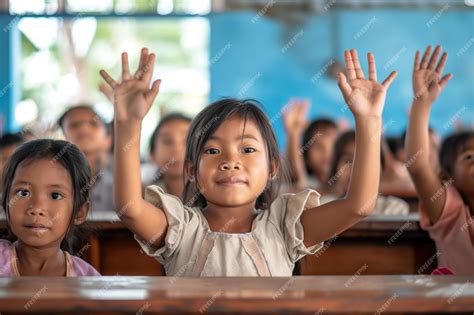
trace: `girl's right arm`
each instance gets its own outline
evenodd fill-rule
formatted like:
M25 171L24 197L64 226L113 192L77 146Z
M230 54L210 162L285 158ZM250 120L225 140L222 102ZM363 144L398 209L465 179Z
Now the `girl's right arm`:
M418 193L422 208L425 210L433 225L440 218L446 199L446 193L442 183L429 160L429 117L432 104L440 94L452 76L450 73L440 78L448 56L446 51L436 65L442 47L437 46L430 58L431 50L431 46L427 47L420 64L420 52L416 52L413 76L413 81L414 97L411 109L406 139L406 147L407 157L406 165Z
M142 120L151 107L158 92L161 80L155 81L150 89L150 83L152 76L155 59L155 55L150 53L144 48L141 53L140 63L136 73L132 76L129 72L128 57L126 53L122 53L122 73L121 82L117 82L105 71L101 69L100 74L113 90L114 104L114 125L115 131L114 154L114 195L116 211L122 222L142 240L154 247L163 247L168 225L166 217L163 211L143 199L141 188L140 159L140 136Z

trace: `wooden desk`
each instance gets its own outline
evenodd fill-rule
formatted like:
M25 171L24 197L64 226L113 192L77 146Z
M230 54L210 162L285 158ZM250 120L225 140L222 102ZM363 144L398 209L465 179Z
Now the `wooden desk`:
M305 257L300 263L295 274L308 275L351 275L360 270L362 275L421 274L430 274L433 269L437 267L435 245L426 232L420 230L418 222L418 214L411 214L407 216L372 216L360 222L333 240L328 241L323 249L314 255ZM113 212L95 212L84 228L89 231L88 236L79 252L81 257L92 264L102 275L139 275L152 276L165 275L162 266L154 259L142 252L132 233L121 223Z
M430 274L437 266L435 243L430 239L428 234L419 227L419 214L411 214L407 216L372 216L358 223L348 230L332 240L327 241L324 247L314 255L305 257L301 260L299 274L306 275L349 275L359 271L363 275Z
M203 313L216 314L388 314L416 314L423 313L438 314L446 312L457 313L474 312L474 277L438 276L310 276L287 278L200 278L128 277L66 278L0 278L0 311L4 314L23 314L27 313L42 314L197 314Z

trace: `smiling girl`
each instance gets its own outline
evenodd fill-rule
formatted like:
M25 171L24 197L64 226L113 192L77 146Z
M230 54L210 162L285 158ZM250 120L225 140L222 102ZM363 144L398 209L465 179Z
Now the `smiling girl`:
M396 74L392 73L382 84L377 83L374 56L369 54L369 79L365 79L355 50L345 52L347 76L339 74L339 86L356 122L356 148L351 184L345 197L319 206L319 195L316 191L308 189L296 194L284 194L275 199L274 190L277 186L280 164L276 138L268 118L253 101L226 99L211 104L198 114L191 124L186 147L184 204L177 198L164 192L154 185L147 188L145 199L141 195L139 140L142 121L157 95L161 81L157 80L150 86L155 56L144 49L138 70L134 75L130 75L127 54L122 54L122 81L118 83L102 70L101 75L114 90L115 130L115 200L121 219L133 232L144 250L163 264L167 275L184 276L290 276L296 261L308 254L312 254L321 248L324 241L345 230L372 212L378 191L380 171L380 153L381 117L387 89Z

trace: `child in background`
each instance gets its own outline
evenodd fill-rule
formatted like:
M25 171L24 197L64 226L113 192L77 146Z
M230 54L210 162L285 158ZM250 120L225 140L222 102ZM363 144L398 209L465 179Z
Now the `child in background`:
M335 143L328 180L325 182L326 186L325 190L331 193L321 196L321 203L323 204L335 199L344 197L349 186L350 178L350 171L354 157L356 136L354 131L349 131L340 135ZM409 213L409 205L403 200L399 198L391 196L383 196L379 195L377 198L374 214L395 215L405 215ZM385 168L383 156L381 154L382 174L383 174Z
M104 121L94 110L90 105L81 105L70 108L59 118L58 123L62 130L66 139L67 140L77 145L85 155L88 161L92 171L91 194L92 210L109 211L113 211L115 207L113 197L113 174L110 154L110 150L112 143L112 138Z
M191 119L179 113L174 113L166 115L162 118L154 131L150 139L150 160L159 167L150 182L145 185L156 185L162 188L164 192L177 196L178 198L182 198L184 183L183 178L185 147L187 134L191 123Z
M0 174L3 170L4 166L9 158L11 156L18 146L25 142L25 138L23 137L22 133L9 133L2 135L0 138Z
M396 75L395 71L381 84L377 82L374 55L368 54L369 78L365 79L355 50L345 51L347 77L339 73L339 86L346 102L355 117L357 133L352 181L345 197L319 206L319 195L316 191L308 189L296 194L283 194L274 200L280 163L276 138L267 116L251 101L226 99L213 103L200 112L193 121L188 134L185 159L185 174L184 205L177 197L164 193L159 187L149 186L144 200L141 194L139 139L142 121L149 110L158 92L161 81L157 79L150 87L155 57L143 48L142 55L145 60L133 77L129 72L127 53L122 53L122 79L119 84L102 69L101 76L114 89L115 131L115 198L122 222L132 230L144 250L163 264L167 275L190 276L290 276L296 261L308 254L313 254L322 247L324 241L337 235L372 213L377 195L380 172L380 153L381 117L387 89Z
M24 144L17 149L6 164L3 176L3 187L1 204L5 211L9 235L7 240L0 240L0 276L95 276L100 275L94 268L78 257L72 256L68 253L68 239L74 235L74 227L84 222L90 207L88 196L89 191L88 186L91 179L89 166L84 156L76 146L65 141L57 140L34 140Z
M419 196L420 204L420 223L422 228L428 231L431 237L435 242L439 253L438 260L438 267L446 267L460 275L474 274L474 223L473 218L474 210L474 131L466 131L449 136L443 141L439 156L441 172L437 171L430 162L430 156L431 152L428 129L430 111L433 104L452 77L452 74L442 75L448 55L445 51L438 63L441 47L437 46L431 55L432 49L429 45L420 61L420 52L416 52L413 76L414 99L411 110L406 140L406 147L407 161L411 161L411 165L408 169L412 178Z
M317 119L313 121L309 125L306 119L309 106L309 102L296 100L291 100L288 109L283 112L283 120L287 136L287 147L286 156L295 180L295 188L298 190L306 188L321 189L322 187L321 183L325 181L328 175L333 146L337 133L337 126L332 120L324 118Z

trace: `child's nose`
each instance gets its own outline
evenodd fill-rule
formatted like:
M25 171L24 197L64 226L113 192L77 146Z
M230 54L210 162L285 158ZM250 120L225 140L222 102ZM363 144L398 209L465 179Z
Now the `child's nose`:
M46 211L42 208L33 207L29 209L28 210L28 214L34 216L44 216L46 215Z
M220 170L233 170L231 169L240 170L241 168L241 166L239 162L232 160L228 161L223 161L220 165Z
M33 200L33 201L30 205L27 211L28 215L43 216L47 215L46 214L46 208L43 202L37 198Z

